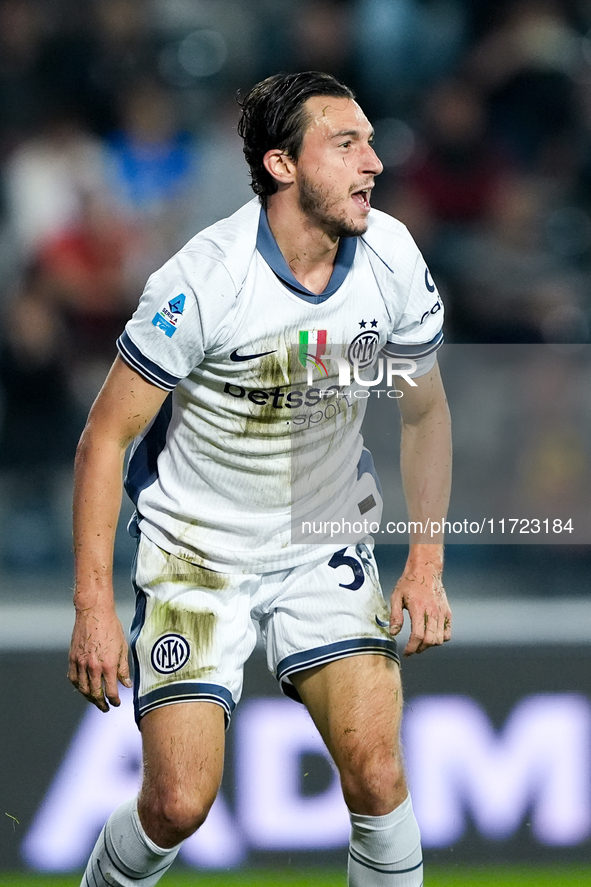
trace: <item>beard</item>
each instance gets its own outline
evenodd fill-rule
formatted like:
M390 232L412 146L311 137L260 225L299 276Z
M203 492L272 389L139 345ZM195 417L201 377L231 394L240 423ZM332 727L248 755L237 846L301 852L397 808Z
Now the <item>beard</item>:
M328 191L316 185L303 174L299 182L299 206L303 213L320 224L329 236L336 238L358 236L366 233L368 226L368 220L354 221L349 217L344 209L338 214L332 210L338 203L338 198L331 197Z

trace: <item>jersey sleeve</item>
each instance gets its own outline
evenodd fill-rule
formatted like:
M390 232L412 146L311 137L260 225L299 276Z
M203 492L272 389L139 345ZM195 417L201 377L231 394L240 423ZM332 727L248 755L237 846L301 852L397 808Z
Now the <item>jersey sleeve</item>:
M410 375L417 376L425 374L432 368L436 361L437 351L444 339L442 328L444 313L443 303L423 257L408 233L408 239L405 245L406 261L399 266L402 270L402 285L407 288L407 296L402 313L392 313L395 319L382 352L385 356L403 359L412 359L417 363L417 370ZM405 276L405 265L408 270Z
M149 278L137 308L117 342L118 351L125 362L151 383L170 392L201 363L220 323L234 301L234 287L224 265L208 256L196 255L181 251Z

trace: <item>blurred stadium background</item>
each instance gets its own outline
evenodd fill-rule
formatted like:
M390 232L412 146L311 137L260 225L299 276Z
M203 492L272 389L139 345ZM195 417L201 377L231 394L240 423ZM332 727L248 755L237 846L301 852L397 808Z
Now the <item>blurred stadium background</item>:
M352 85L376 129L376 146L385 166L373 203L404 221L418 240L446 302L448 355L442 354L455 422L458 478L452 505L453 518L576 517L577 533L543 540L524 536L448 545L446 583L456 611L456 642L405 666L407 764L432 872L426 884L591 884L591 535L589 511L591 488L591 3L587 0L88 0L0 0L0 749L0 885L58 884L71 885L106 814L138 781L138 739L126 708L105 718L78 700L64 678L71 618L70 492L73 451L88 409L114 356L114 343L149 274L194 233L251 199L249 180L237 136L235 92L278 70L326 69ZM323 884L342 883L347 827L332 770L300 707L281 699L257 652L229 738L227 774L215 815L182 854L188 882L231 883ZM383 411L370 418L367 431L398 519L403 518L395 459L395 420L386 428ZM116 586L123 617L129 621L131 601L127 574L133 546L125 534L126 505L117 542ZM380 545L384 586L394 581L404 555L400 545Z

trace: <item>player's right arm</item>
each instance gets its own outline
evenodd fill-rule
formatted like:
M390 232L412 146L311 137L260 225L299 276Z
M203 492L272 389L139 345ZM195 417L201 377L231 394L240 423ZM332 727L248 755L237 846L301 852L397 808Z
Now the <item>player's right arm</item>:
M110 704L119 706L118 681L130 687L126 639L115 609L112 575L114 538L121 504L123 465L126 449L157 413L169 392L149 383L118 356L91 410L77 449L74 478L74 536L75 578L74 601L76 615L70 650L68 677L79 691L102 711L108 711Z

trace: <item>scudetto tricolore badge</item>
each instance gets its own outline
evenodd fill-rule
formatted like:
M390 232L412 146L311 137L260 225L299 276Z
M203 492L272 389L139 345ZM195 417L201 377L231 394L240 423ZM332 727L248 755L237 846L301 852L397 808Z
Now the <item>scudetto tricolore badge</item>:
M325 375L328 376L328 372L322 360L323 355L325 354L327 341L327 330L299 330L299 349L298 354L300 364L305 368L311 364L324 371Z

